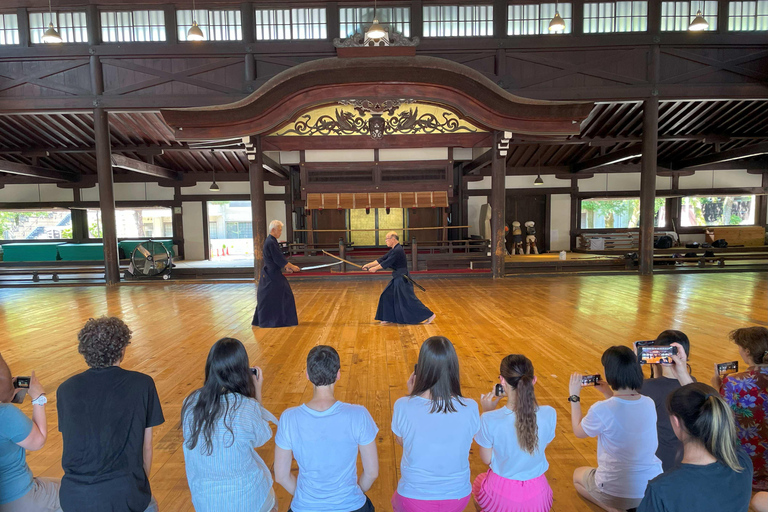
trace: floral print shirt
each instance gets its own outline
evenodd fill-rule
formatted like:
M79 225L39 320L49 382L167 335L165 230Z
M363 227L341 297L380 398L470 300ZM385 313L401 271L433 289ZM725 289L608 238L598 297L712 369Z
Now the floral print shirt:
M753 480L753 489L763 491L768 490L768 365L751 366L744 372L724 376L720 392L735 413L737 432L743 447L752 460L754 469Z

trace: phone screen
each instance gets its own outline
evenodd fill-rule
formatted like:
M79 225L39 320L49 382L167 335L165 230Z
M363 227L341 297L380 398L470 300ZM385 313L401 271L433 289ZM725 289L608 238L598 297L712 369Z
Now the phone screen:
M671 356L677 354L677 347L669 346L646 346L638 345L637 351L638 353L638 358L641 364L674 364L672 360Z
M30 384L31 378L27 376L20 376L15 378L14 387L19 388L29 388Z
M498 382L495 386L494 391L495 389L495 396L504 396L505 393L504 390L503 386L499 383Z
M717 374L721 376L736 373L738 372L738 361L733 361L729 362L716 364L716 368Z
M601 374L594 374L590 375L586 375L582 376L582 380L581 385L584 386L596 385L600 382L601 378Z

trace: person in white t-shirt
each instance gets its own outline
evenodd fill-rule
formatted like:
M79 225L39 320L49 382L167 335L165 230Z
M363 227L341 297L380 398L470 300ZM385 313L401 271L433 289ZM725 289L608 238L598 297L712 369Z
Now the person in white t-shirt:
M636 508L642 500L648 481L662 473L661 461L655 454L658 444L656 424L657 416L653 400L639 393L643 380L643 374L635 354L629 347L613 346L606 350L602 356L605 379L595 387L605 395L606 400L595 403L583 419L580 401L582 385L582 375L577 373L572 374L569 385L573 431L577 438L598 437L597 453L598 467L580 467L575 470L573 478L575 488L582 497L610 512L626 510Z
M314 388L313 398L305 404L287 410L281 415L275 441L276 445L274 466L275 480L293 496L290 512L374 512L374 506L365 494L378 476L378 457L375 441L379 430L365 407L337 401L334 396L334 385L340 377L340 360L337 351L330 346L318 345L308 352L306 373ZM357 458L359 450L364 472L357 478ZM299 465L298 478L291 473L291 465L294 457Z
M436 336L427 339L421 346L417 365L407 384L408 395L397 400L394 407L392 429L397 441L403 448L401 463L401 475L397 489L392 498L393 512L419 512L425 510L433 512L462 512L467 505L471 495L469 453L473 438L479 428L479 415L477 403L461 395L458 359L454 347L447 338Z
M556 410L549 406L538 406L534 391L536 379L532 362L522 354L511 354L501 361L499 381L508 400L505 408L495 409L501 398L493 391L481 396L481 406L484 412L480 420L480 430L474 438L479 447L480 457L491 469L477 476L473 484L473 494L478 510L485 512L542 512L551 510L554 494L545 475L549 466L545 454L545 447L555 438L556 422Z

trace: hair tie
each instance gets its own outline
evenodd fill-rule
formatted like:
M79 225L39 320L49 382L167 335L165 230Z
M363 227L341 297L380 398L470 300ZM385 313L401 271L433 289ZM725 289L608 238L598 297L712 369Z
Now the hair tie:
M708 393L707 393L704 398L705 401L709 399L711 397L717 396L716 394Z

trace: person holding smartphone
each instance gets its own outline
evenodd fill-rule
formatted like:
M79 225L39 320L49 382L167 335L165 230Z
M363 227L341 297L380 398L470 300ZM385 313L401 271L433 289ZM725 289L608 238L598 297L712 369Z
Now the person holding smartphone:
M545 474L549 466L544 452L546 447L555 438L556 422L556 410L549 406L539 406L534 391L536 379L532 362L522 354L512 354L501 360L499 381L507 398L506 406L496 410L501 397L492 391L482 396L480 402L484 412L480 419L480 430L475 436L475 441L480 447L479 451L481 460L491 468L474 479L472 494L479 509L485 512L505 512L511 510L518 512L543 512L552 509L553 493Z
M736 419L736 426L742 445L751 458L754 469L753 491L768 491L768 330L764 327L749 327L734 330L728 336L737 345L740 355L748 367L745 371L722 376L715 374L712 379L712 384L720 393L732 409Z
M59 497L60 480L56 479L34 477L26 461L26 450L35 451L39 450L44 446L47 439L47 424L45 408L47 401L44 389L33 371L31 376L28 393L32 399L32 420L10 403L17 391L13 386L10 370L0 355L0 512L61 512Z
M262 406L263 372L258 368L250 368L246 349L238 339L222 338L213 345L206 360L204 385L190 394L184 401L181 415L184 437L183 447L187 477L194 507L197 512L213 512L224 510L231 512L277 512L278 506L273 489L271 473L255 449L265 444L273 436L268 421L277 422L276 418Z
M673 346L678 348L678 354L671 356L673 364L651 364L651 378L644 380L640 393L652 399L655 405L657 420L658 448L655 455L661 460L663 471L668 471L680 463L683 455L683 445L673 431L667 407L667 398L682 385L677 376L677 365L681 364L688 375L687 359L690 353L690 343L688 338L683 332L674 330L666 330L659 334L655 341L653 346Z
M593 404L586 416L582 415L580 396L582 388L582 374L576 373L572 374L569 385L571 408L572 429L577 438L598 437L597 468L581 467L576 469L573 476L574 485L579 495L607 511L626 510L637 507L642 500L648 481L662 473L661 461L655 455L658 445L655 404L651 399L638 393L643 383L643 374L634 352L626 346L612 346L601 355L605 379L595 386L607 399Z

